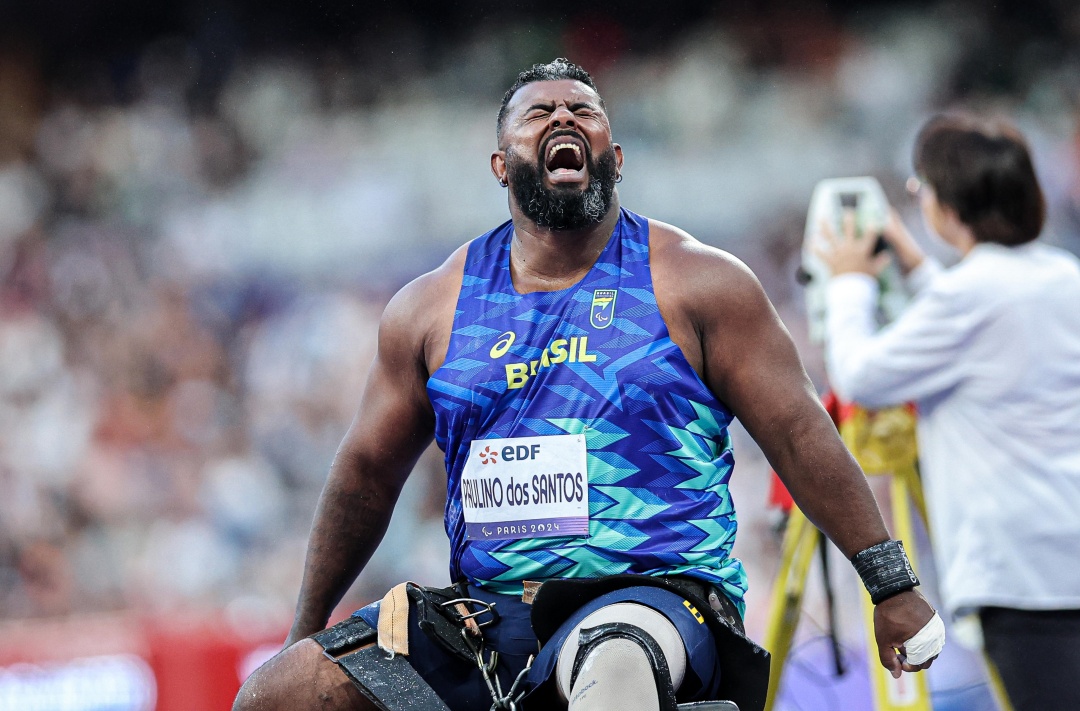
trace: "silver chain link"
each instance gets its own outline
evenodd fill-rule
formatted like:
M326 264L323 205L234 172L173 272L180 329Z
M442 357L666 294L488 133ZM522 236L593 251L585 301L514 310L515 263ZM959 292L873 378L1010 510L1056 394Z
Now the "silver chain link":
M461 629L462 639L473 654L493 701L490 711L519 711L519 703L525 692L518 690L534 662L535 655L530 655L524 668L518 674L507 693L503 693L501 683L495 671L499 660L499 653L493 649L488 656L488 661L484 661L484 642L482 633L475 635L466 626ZM465 623L471 619L476 621L478 632L484 627L495 623L498 619L494 603L487 603L473 598L461 597L443 602L443 607L450 608L458 604L475 605L481 609L460 616ZM484 620L479 619L485 613L490 614L492 619Z
M524 690L519 691L519 687L531 668L535 655L530 655L525 666L517 676L508 691L504 695L499 677L495 672L498 662L499 656L497 651L492 651L488 656L488 661L484 661L484 644L482 638L477 642L472 639L467 630L463 629L462 636L466 644L473 653L480 671L493 701L490 711L519 711L518 703L524 695Z

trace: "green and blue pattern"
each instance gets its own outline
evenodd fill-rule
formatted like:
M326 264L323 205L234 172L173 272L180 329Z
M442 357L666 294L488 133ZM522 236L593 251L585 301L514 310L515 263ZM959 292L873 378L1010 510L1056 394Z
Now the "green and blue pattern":
M740 561L730 556L738 524L728 486L734 464L728 428L733 416L702 382L671 338L656 304L649 265L649 227L646 219L623 209L613 235L594 267L577 285L563 291L517 294L509 275L509 252L513 229L509 222L471 242L445 364L428 380L427 389L436 414L436 438L445 455L449 487L444 521L451 544L451 576L494 591L520 594L523 581L629 573L690 576L718 583L742 610L747 581ZM589 489L589 536L477 541L466 539L459 482L473 439L580 434L586 434Z

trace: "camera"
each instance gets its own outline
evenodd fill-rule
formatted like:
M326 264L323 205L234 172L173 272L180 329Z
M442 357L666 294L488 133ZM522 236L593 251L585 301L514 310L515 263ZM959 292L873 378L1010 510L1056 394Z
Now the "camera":
M824 179L816 185L812 195L804 232L801 263L796 274L798 281L806 287L806 298L811 338L816 344L824 340L825 296L824 289L831 275L829 268L814 254L814 247L829 249L820 228L823 221L838 235L852 225L858 238L875 240L874 255L884 251L889 246L880 232L889 218L889 203L879 182L872 176ZM879 276L880 291L879 308L883 322L891 321L906 305L908 298L896 265L890 265Z

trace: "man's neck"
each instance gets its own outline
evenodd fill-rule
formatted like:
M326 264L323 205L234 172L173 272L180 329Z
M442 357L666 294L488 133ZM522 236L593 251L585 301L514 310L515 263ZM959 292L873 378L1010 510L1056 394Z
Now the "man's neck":
M511 274L516 290L521 293L562 290L578 282L592 267L608 242L620 215L618 200L614 198L608 211L601 222L578 230L555 230L539 227L514 209L513 213L514 235L511 245Z

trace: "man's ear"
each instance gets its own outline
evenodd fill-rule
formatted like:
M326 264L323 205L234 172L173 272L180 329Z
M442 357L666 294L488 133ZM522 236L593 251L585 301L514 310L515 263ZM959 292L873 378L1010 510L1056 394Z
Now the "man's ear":
M507 187L507 173L505 151L501 150L496 150L491 155L491 171L496 178L503 187Z
M621 145L617 143L613 143L612 145L615 155L616 161L617 175L621 177L621 174L624 162L624 157Z

